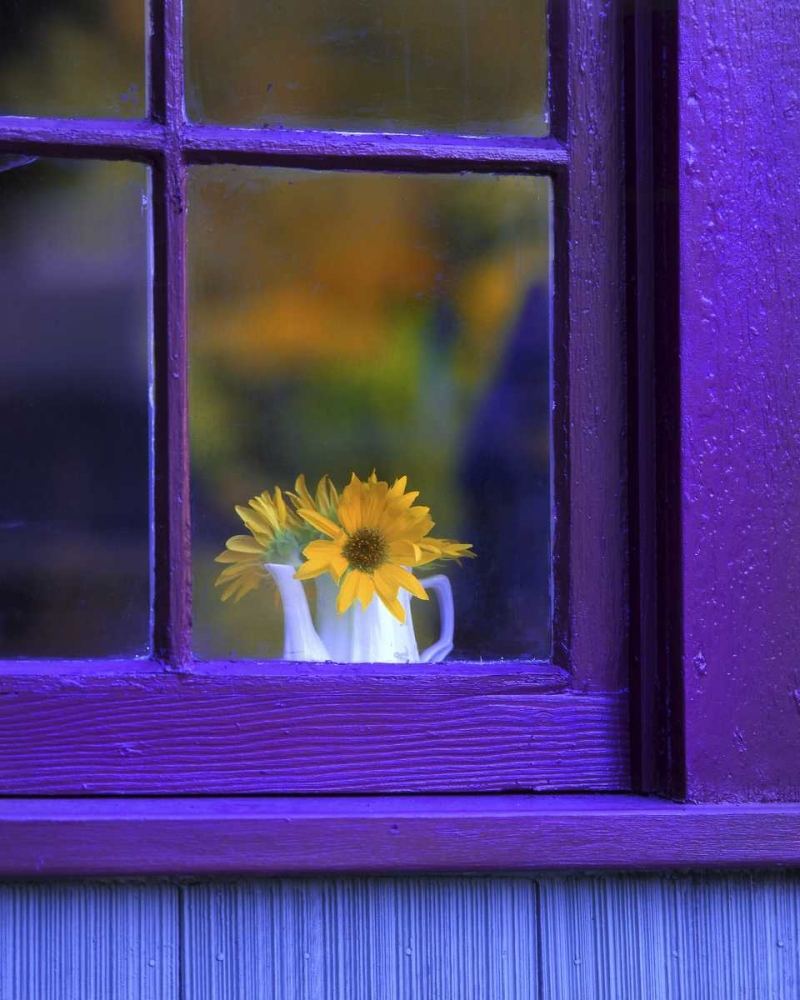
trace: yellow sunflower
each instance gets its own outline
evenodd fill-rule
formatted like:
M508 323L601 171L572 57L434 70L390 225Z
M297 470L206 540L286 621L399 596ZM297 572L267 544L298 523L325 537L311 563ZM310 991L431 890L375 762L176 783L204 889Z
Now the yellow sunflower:
M339 492L328 475L324 475L319 482L314 497L306 486L305 476L301 474L296 479L294 492L286 491L286 494L290 499L296 511L301 508L317 510L321 514L333 520L336 520L336 512L339 502Z
M431 568L431 564L453 560L459 562L463 558L475 558L476 554L472 549L472 545L447 539L425 538L420 543L422 555L418 565Z
M276 487L273 496L267 491L251 499L248 507L236 506L235 510L250 533L249 535L236 535L227 540L225 550L216 557L215 561L228 565L221 571L215 586L225 586L221 596L223 601L234 595L235 602L257 587L268 574L264 567L267 562L289 562L296 565L299 561L300 547L307 538L307 527L287 506L280 488Z
M405 612L397 597L401 586L423 601L428 599L427 593L407 567L419 566L425 559L424 540L433 526L429 508L413 506L418 493L406 493L407 477L399 478L391 488L373 473L365 482L354 474L342 493L334 519L311 507L298 507L298 514L327 538L309 542L302 552L306 559L296 573L297 579L308 580L328 572L340 586L336 609L341 613L346 612L357 599L365 609L376 594L388 610L402 623L405 619ZM440 555L441 549L429 539L426 544Z

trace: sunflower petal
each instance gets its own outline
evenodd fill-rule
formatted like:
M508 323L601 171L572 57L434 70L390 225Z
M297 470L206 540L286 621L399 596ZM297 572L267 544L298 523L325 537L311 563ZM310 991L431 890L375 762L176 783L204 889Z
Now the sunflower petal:
M285 528L287 520L287 509L280 487L275 486L275 497L274 502L280 527Z
M407 590L415 596L422 600L429 600L429 596L415 576L407 570L402 567L391 564L385 564L375 573L380 573L384 578Z
M215 582L216 587L220 586L230 580L243 576L247 574L256 572L256 568L252 566L237 564L225 567L220 573Z
M227 548L235 552L259 554L263 551L262 546L253 538L249 536L240 535L229 538L226 543Z
M350 607L356 598L359 586L360 578L363 574L357 570L351 570L344 578L340 586L339 593L337 599L337 609L340 614L344 614Z
M236 552L226 549L216 556L214 561L220 563L240 563L247 560L249 558L249 554L247 554Z
M332 558L341 553L341 544L333 540L325 539L317 539L308 543L303 550L303 555L307 558Z
M257 588L259 583L258 577L257 576L243 578L239 583L239 590L235 597L235 602L240 601L248 593Z
M401 623L405 623L405 610L397 597L398 591L398 587L383 576L380 570L373 575L374 586L380 600L390 613Z
M408 480L407 476L402 476L395 481L389 492L389 497L401 497L405 492Z
M374 596L375 588L372 576L362 572L358 581L356 596L361 604L362 610L367 608Z
M420 546L412 542L405 539L399 539L390 543L388 550L391 561L400 565L415 565L419 563L423 557L423 553Z
M349 564L342 554L338 554L329 562L328 569L333 578L337 584L340 582L341 578L348 568Z
M314 504L313 499L307 487L305 477L302 473L297 478L295 482L295 490L294 494L288 494L294 503L295 507L313 508Z
M328 518L321 514L315 510L306 508L300 508L297 513L313 527L332 538L341 534L341 527Z
M328 565L318 561L307 561L300 566L294 574L294 578L298 580L308 580L313 579L322 575L328 571Z
M361 502L360 497L351 496L346 501L343 499L338 508L338 516L341 524L347 533L352 535L361 525L362 519Z

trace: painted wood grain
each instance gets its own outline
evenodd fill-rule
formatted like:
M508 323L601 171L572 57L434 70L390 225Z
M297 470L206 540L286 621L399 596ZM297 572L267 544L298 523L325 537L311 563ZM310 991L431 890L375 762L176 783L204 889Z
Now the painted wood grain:
M445 1000L533 1000L538 997L537 926L537 887L535 881L519 878L285 880L187 886L183 891L183 952L187 959L185 969L186 996L213 1000L246 997L250 1000Z
M68 882L31 885L26 883L0 885L0 1000L182 1000L179 993L179 931L178 888L165 883L129 884Z
M496 676L417 673L373 676L350 672L260 676L241 673L114 675L0 675L0 792L7 794L187 794L385 792L591 789L620 791L628 786L627 704L625 695L582 695L541 692L541 676L512 673Z
M271 797L0 799L0 877L21 877L63 875L263 875L463 871L619 869L713 867L800 866L800 804L772 804L685 806L627 796L448 795L426 796Z
M800 242L800 7L795 0L764 2L690 0L679 5L680 217L681 498L683 542L680 554L683 579L683 657L687 790L695 800L800 799L800 629L797 622L800 587L800 381L800 270L797 265Z
M541 906L540 910L542 987L541 1000L576 998L583 1000L734 1000L794 1000L800 988L800 875L722 875L711 874L673 878L656 875L606 878L540 879Z

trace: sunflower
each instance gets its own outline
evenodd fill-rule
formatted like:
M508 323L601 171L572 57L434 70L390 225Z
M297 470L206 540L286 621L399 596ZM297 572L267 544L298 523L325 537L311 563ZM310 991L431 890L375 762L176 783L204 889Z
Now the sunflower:
M265 564L271 562L282 562L297 565L300 560L300 549L308 537L308 527L287 505L280 488L276 487L273 496L267 491L251 499L248 507L236 506L235 511L251 534L233 536L227 540L225 549L214 561L228 565L220 573L215 586L226 586L221 595L223 601L234 595L235 602L256 588L267 575Z
M476 554L472 549L472 545L447 539L425 538L420 542L422 557L417 565L432 568L434 564L449 561L455 561L460 562L462 558L475 558Z
M391 488L373 473L365 482L353 474L339 501L335 518L327 516L314 507L299 507L297 513L327 538L309 542L302 552L306 559L295 574L298 579L307 580L329 573L339 585L337 608L340 614L346 612L357 599L365 609L376 594L388 610L401 622L405 622L405 612L397 596L401 587L424 601L429 597L409 568L440 558L456 558L452 554L445 555L440 541L426 538L433 525L428 507L414 506L418 493L406 491L407 477L399 478Z
M335 520L339 501L339 492L328 475L324 475L320 480L314 497L306 486L305 476L301 474L296 479L294 492L286 491L286 494L290 499L296 511L301 508L314 510L330 519Z

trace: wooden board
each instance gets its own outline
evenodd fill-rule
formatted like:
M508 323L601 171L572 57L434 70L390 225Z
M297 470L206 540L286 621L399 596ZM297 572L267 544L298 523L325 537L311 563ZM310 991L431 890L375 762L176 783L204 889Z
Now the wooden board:
M629 784L626 694L575 694L554 689L553 670L483 675L479 665L447 665L447 669L378 676L374 668L298 669L282 674L278 664L251 674L233 664L228 673L85 673L86 664L76 671L0 673L0 792L11 795L169 794L265 794L537 790L624 790Z
M179 966L180 952L178 887L165 883L124 884L67 882L63 883L0 885L0 1000L179 1000Z
M0 1000L342 1000L646 1000L796 999L800 982L800 873L741 874L532 877L517 876L247 880L173 885L168 883L55 883L0 885Z
M800 800L800 629L798 623L800 584L800 337L799 201L800 177L800 7L795 0L760 2L691 0L680 5L679 37L680 397L680 571L683 582L682 667L684 691L687 796L697 801Z

